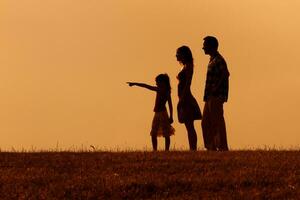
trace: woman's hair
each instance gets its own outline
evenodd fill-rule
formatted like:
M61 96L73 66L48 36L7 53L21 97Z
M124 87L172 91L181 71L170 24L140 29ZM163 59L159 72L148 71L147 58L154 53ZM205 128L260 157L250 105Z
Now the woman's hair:
M168 74L160 74L156 77L155 81L158 83L164 83L166 86L169 93L171 90L170 80Z
M180 61L182 64L186 64L189 63L193 65L193 58L192 53L189 47L187 46L182 46L178 48L176 54L177 52L177 56L178 55L183 59Z

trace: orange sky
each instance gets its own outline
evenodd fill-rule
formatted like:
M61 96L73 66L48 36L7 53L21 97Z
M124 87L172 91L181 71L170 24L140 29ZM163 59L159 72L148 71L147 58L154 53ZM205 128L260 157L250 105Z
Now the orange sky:
M19 149L54 149L57 145L64 149L88 147L92 144L100 149L143 149L151 147L149 135L152 117L155 94L139 88L129 88L124 82L129 81L138 81L153 84L156 74L167 72L171 78L173 103L175 108L177 103L177 83L176 76L180 69L175 57L175 50L184 43L192 49L195 62L195 69L192 90L202 109L204 104L202 100L207 62L209 58L202 53L202 38L207 35L215 35L219 40L221 53L226 59L231 73L229 102L225 106L229 146L234 149L265 147L263 146L286 148L299 147L300 139L299 107L300 97L300 79L298 78L300 61L299 50L300 43L299 12L300 4L298 0L275 1L271 0L225 0L216 1L208 0L174 0L170 1L112 0L53 0L49 1L31 0L24 1L4 0L0 2L0 111L0 146L2 150ZM171 147L188 149L185 127L178 122L174 112L176 136L171 138ZM199 147L203 149L202 134L199 120L194 123L198 132ZM163 146L163 140L159 140L159 145Z

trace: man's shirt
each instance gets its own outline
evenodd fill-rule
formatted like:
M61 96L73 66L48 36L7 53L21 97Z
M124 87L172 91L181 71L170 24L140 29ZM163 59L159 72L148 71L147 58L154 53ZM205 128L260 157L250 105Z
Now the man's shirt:
M226 62L222 56L218 53L213 57L211 57L207 70L206 81L204 95L204 101L207 101L209 97L218 97L222 98L225 103L228 99L229 83L229 71L228 71ZM221 82L219 80L223 79Z

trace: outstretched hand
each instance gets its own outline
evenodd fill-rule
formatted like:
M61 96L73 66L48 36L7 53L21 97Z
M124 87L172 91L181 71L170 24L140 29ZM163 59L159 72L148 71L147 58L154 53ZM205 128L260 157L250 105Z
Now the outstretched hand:
M131 87L135 85L135 83L133 82L125 82Z

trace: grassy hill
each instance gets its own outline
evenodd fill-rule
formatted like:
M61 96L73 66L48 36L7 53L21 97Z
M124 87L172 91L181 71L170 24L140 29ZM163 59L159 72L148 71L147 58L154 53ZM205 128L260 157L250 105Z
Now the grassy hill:
M0 199L75 199L179 199L290 199L300 199L300 151L242 151L220 152L206 152L202 151L194 152L179 151L163 152L140 152L51 152L29 153L0 153Z

